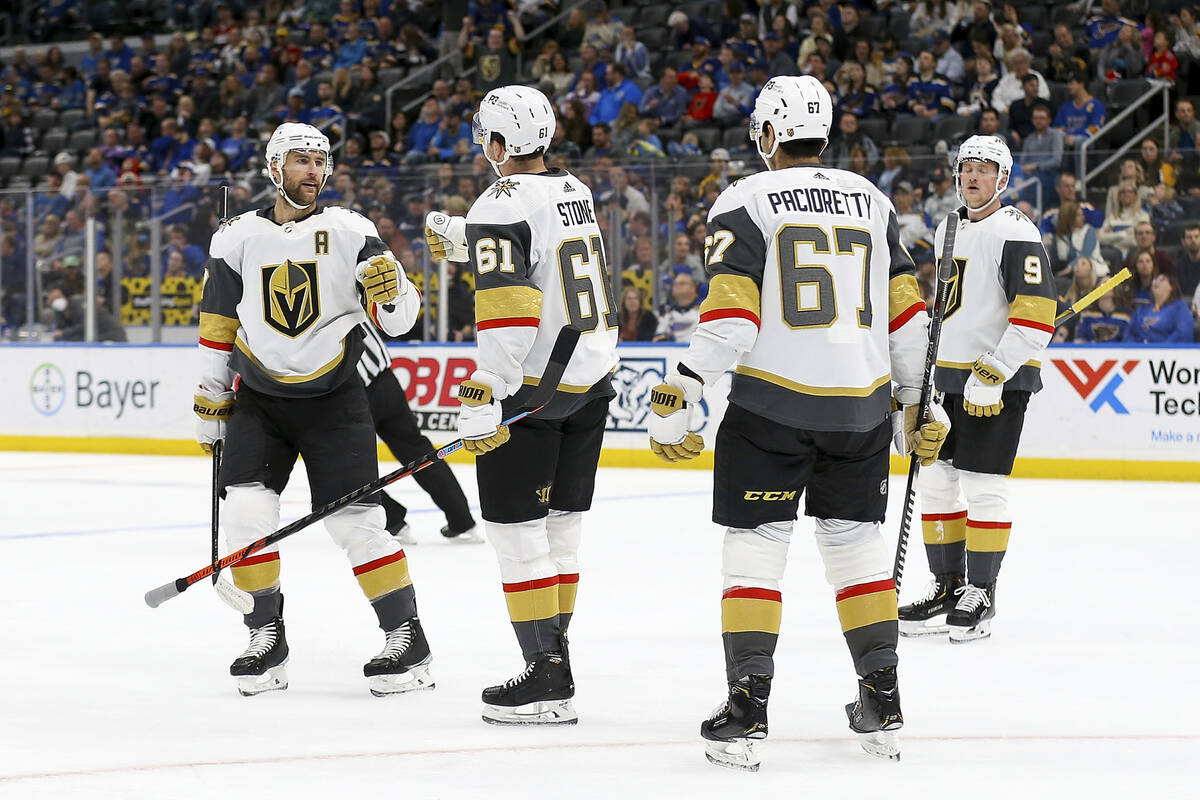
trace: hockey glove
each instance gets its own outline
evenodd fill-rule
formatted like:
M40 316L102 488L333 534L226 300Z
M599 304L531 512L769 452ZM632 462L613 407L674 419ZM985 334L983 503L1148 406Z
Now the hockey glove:
M204 453L211 454L213 442L224 441L226 422L233 409L235 394L231 391L215 393L199 387L194 396L194 411L199 418L196 430L196 437Z
M466 235L466 222L464 217L448 215L439 211L432 211L427 214L425 231L426 241L434 260L447 260L457 262L467 262L469 258Z
M382 254L358 264L356 272L357 279L364 288L367 300L380 306L392 303L402 294L407 293L408 283L407 276L403 274L402 267L389 250Z
M461 406L458 418L458 431L467 452L477 456L493 450L508 441L510 434L508 427L501 424L502 418L501 403L493 396L498 393L507 394L507 387L500 378L477 369L469 379L458 386L458 398Z
M704 440L693 430L703 424L703 415L699 405L703 393L702 384L696 379L672 371L663 382L652 389L650 406L652 413L648 419L651 451L666 463L689 460L699 455L704 450Z
M931 466L935 461L950 429L950 419L941 404L931 397L928 414L923 424L918 424L920 391L916 389L902 388L897 392L892 419L894 445L901 456L917 455L921 466Z
M977 417L990 417L998 415L1003 407L1002 395L1004 383L1013 373L990 354L986 353L977 359L972 368L972 372L965 383L963 405L964 409L969 415Z

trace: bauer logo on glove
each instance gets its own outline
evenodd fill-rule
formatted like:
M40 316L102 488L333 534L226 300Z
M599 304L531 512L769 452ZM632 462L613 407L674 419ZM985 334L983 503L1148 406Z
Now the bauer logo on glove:
M700 407L702 395L702 384L697 380L675 371L666 377L665 382L654 387L651 392L651 414L648 420L651 451L664 461L675 462L693 459L704 450L704 442L701 436L694 431L703 425L703 413Z
M458 386L458 398L461 406L458 421L458 427L464 450L477 456L494 450L509 440L510 432L507 426L501 424L501 405L494 397L507 395L507 387L503 379L477 369L470 379Z

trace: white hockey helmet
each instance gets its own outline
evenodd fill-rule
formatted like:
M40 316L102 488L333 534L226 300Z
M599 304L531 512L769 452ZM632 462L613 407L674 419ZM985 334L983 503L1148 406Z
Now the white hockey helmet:
M754 110L750 118L749 136L764 161L774 155L779 143L794 140L828 140L833 114L832 100L828 91L818 79L812 76L778 76L770 79L764 86L755 102ZM773 146L769 152L762 151L761 137L768 122L775 135Z
M544 151L548 149L556 129L556 119L553 108L543 93L534 88L518 85L495 88L484 97L472 119L472 136L475 143L481 146L486 157L498 176L500 166L511 157L533 154L540 148ZM505 153L501 161L492 161L487 146L494 132L504 138Z
M954 162L953 171L954 184L959 201L970 210L977 211L988 206L1006 190L1013 166L1013 159L1009 148L1002 138L992 135L972 135L961 144ZM961 165L967 161L978 161L995 163L999 169L996 188L991 198L979 208L970 208L961 190Z
M285 162L287 153L294 151L320 152L326 157L321 185L318 189L318 195L333 170L330 141L326 135L314 126L301 123L285 123L276 127L266 147L265 155L266 163L263 172L276 187L280 195L291 205L299 210L307 207L294 202L283 190L282 168ZM273 164L278 166L278 178L272 168Z

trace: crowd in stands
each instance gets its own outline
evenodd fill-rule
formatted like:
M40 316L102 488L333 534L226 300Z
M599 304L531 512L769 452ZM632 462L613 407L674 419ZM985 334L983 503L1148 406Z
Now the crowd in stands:
M926 292L932 285L932 230L957 203L950 164L959 141L978 131L1007 140L1016 160L1008 197L1041 227L1066 301L1126 264L1138 274L1129 289L1105 300L1103 320L1091 313L1059 331L1059 340L1184 341L1192 341L1200 287L1200 163L1194 97L1200 97L1200 10L1178 0L974 1L695 0L681 4L507 0L205 0L127 3L57 0L18 4L16 36L40 44L14 47L0 61L0 312L9 326L24 323L27 252L35 254L37 303L47 309L50 287L77 298L85 220L97 220L101 293L114 315L122 300L110 277L116 257L123 277L144 277L159 258L166 277L200 278L209 235L222 217L270 202L270 187L261 177L263 142L281 121L309 122L328 132L336 171L320 198L367 214L406 266L426 263L421 220L431 207L462 214L494 175L470 135L470 118L480 98L493 87L519 81L542 88L559 113L549 164L569 168L592 187L608 246L627 287L620 301L622 339L688 340L706 290L703 259L706 211L731 180L762 167L745 132L757 93L771 76L809 74L825 82L835 102L834 130L824 161L868 177L895 201L904 243L918 261ZM1112 119L1160 86L1170 91L1169 128L1145 126L1162 104L1147 103L1084 158L1084 145ZM449 313L454 338L471 337L471 275L455 271ZM1106 174L1092 175L1081 192L1078 176L1127 140L1139 143ZM163 227L162 251L151 254L148 220ZM34 238L27 237L25 191L33 190Z

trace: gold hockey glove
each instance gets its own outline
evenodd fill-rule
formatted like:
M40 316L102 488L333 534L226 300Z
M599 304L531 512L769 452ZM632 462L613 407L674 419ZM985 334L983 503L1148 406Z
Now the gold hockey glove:
M385 305L394 301L400 294L400 282L407 279L401 276L400 264L389 251L357 265L357 278L364 288L367 300L378 305Z
M652 413L648 419L651 452L668 463L693 459L704 450L704 439L693 430L703 425L703 414L699 405L703 392L701 382L673 371L663 382L652 389L650 406Z
M977 417L991 417L1000 414L1003 408L1002 394L1004 382L1011 376L1010 371L989 353L985 353L974 362L971 374L965 383L963 405L964 409L969 415Z
M215 393L199 387L195 392L193 409L199 418L196 430L196 438L202 450L211 455L213 442L224 440L226 422L232 411L235 398L234 392L230 391Z
M494 391L504 391L504 382L497 377L478 370L470 378L458 386L458 398L461 406L458 418L458 432L463 440L464 450L476 456L489 452L502 445L510 439L509 428L501 424L502 416L501 404L494 399Z
M931 401L927 420L922 424L918 424L919 406L913 405L903 408L905 440L908 453L915 453L921 466L927 467L934 464L950 430L950 420L943 407L938 403Z
M467 262L469 258L466 236L466 225L464 217L448 215L440 211L432 211L427 214L425 222L425 231L426 241L434 260L447 260L457 262Z

